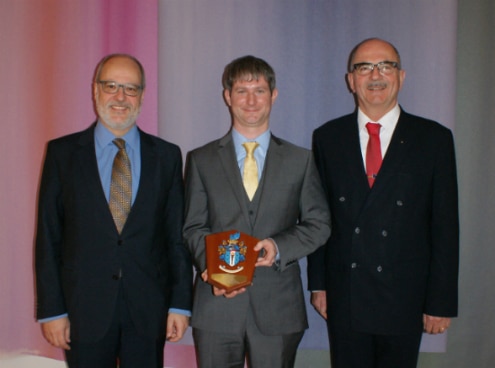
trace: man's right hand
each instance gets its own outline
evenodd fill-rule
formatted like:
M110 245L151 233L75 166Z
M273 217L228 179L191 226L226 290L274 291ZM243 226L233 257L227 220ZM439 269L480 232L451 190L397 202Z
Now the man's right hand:
M41 327L42 333L45 339L52 345L66 350L70 350L70 323L68 317L64 317L47 322L41 323Z
M232 298L236 296L245 292L246 288L245 287L235 290L228 292L224 289L219 288L215 286L212 286L212 291L215 296L223 296L226 298ZM202 272L201 277L204 282L208 282L208 273L206 268L205 271Z

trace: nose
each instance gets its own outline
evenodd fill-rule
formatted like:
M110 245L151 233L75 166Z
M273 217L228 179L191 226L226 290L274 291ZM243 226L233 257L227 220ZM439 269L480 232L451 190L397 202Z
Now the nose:
M254 93L248 93L247 96L247 102L249 105L253 105L255 102L255 97Z
M371 78L375 79L376 77L380 77L381 75L381 74L377 66L374 66L373 70L372 70L370 75L371 77Z
M124 100L125 98L124 90L124 86L119 86L117 92L115 94L115 98L118 100Z

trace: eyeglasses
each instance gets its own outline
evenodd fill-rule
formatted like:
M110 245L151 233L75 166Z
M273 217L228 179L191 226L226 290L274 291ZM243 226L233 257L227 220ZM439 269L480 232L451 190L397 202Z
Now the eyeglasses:
M128 96L133 97L138 96L141 92L143 88L141 86L133 84L118 84L117 82L111 81L103 81L101 80L97 82L102 85L102 90L106 93L110 94L114 94L118 93L118 91L122 86L123 92L124 94Z
M376 67L381 75L389 75L393 73L394 69L400 69L398 62L387 61L383 61L376 64L364 62L362 63L358 63L353 65L353 70L357 72L359 75L363 76L368 75L372 73L375 67Z

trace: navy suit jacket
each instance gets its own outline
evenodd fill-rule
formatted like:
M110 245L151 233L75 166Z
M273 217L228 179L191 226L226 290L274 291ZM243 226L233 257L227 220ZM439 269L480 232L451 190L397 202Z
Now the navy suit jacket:
M154 338L165 335L168 307L191 310L192 267L190 257L182 242L183 205L182 161L179 147L140 131L142 168L138 192L127 221L120 236L116 229L100 181L95 152L94 124L89 129L54 140L48 143L40 187L35 261L36 265L37 317L41 319L67 313L71 324L71 338L80 341L96 341L107 331L116 307L117 295L121 286L127 301L130 315L138 330L144 335Z
M452 317L457 315L458 243L458 207L456 169L453 140L451 131L437 123L402 111L374 185L370 190L366 177L360 146L356 112L327 123L314 131L313 140L315 157L329 205L332 219L332 233L326 245L307 259L310 290L327 290L329 323L364 332L382 334L395 334L411 332L422 327L422 313L443 317Z

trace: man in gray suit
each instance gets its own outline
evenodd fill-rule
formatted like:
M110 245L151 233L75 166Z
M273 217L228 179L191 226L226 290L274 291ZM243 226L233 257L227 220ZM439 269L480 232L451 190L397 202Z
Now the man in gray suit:
M199 368L237 367L242 368L247 354L250 367L259 368L293 367L297 348L306 328L308 327L298 260L314 251L326 241L330 233L329 213L311 152L273 136L268 128L271 108L277 96L274 70L264 61L249 55L235 60L226 66L223 76L224 98L229 107L232 119L232 129L227 135L189 153L186 171L186 214L184 232L185 240L193 255L197 272L192 324ZM246 233L259 239L254 251L260 251L252 286L230 292L211 286L205 282L208 277L205 258L205 235L233 229ZM246 191L243 182L246 151L242 145L246 142L257 142L257 147L254 151L258 173L258 185L253 194Z

